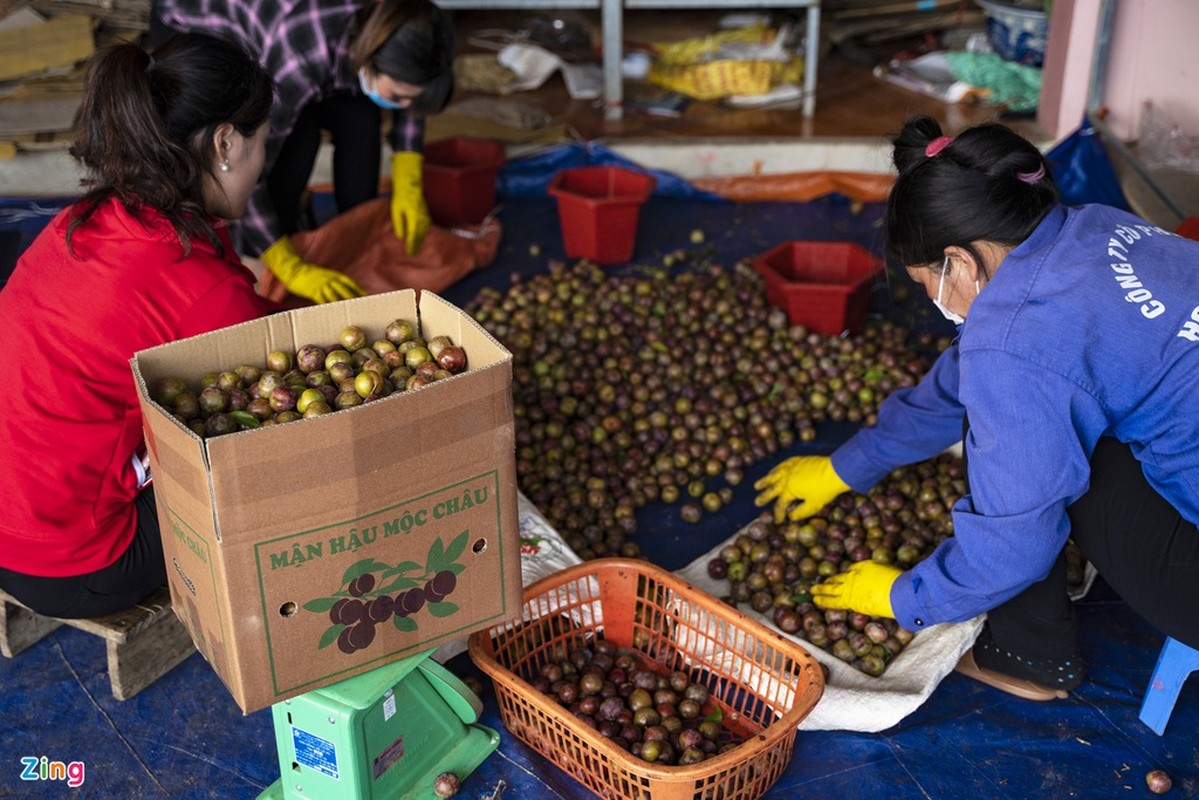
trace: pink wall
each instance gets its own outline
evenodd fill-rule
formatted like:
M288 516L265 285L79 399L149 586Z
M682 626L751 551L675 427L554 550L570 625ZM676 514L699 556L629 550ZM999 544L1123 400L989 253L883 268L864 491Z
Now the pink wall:
M1194 0L1117 0L1104 100L1110 111L1108 123L1115 134L1125 140L1137 137L1143 104L1147 99L1190 134L1199 135L1199 32L1199 3Z
M1190 135L1199 135L1199 4L1194 0L1110 0L1116 5L1102 102L1108 113L1105 121L1118 137L1127 141L1137 138L1144 101L1149 100ZM1050 24L1038 122L1055 142L1070 134L1080 122L1088 100L1092 62L1101 5L1100 0L1055 0Z

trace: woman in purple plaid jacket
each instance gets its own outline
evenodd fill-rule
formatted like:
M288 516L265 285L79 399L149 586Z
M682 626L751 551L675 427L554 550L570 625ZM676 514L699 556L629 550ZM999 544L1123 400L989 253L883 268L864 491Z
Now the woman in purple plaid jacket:
M332 136L334 197L339 213L378 195L382 140L382 111L394 113L390 132L393 226L411 254L419 250L430 220L422 189L424 114L442 111L453 91L453 32L446 15L430 0L292 0L156 0L148 40L153 45L178 32L199 31L234 40L257 56L278 85L263 175L239 228L239 245L245 254L260 258L293 293L321 303L361 295L363 290L344 274L301 260L288 238L300 228L300 199L308 183L325 130Z

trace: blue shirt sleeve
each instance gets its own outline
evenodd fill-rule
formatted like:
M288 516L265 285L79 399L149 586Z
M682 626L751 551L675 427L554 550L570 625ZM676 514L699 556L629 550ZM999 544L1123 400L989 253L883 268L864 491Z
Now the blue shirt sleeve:
M944 541L929 557L901 576L892 587L891 602L898 622L912 631L934 623L962 621L997 606L1047 575L1070 533L1066 508L1085 493L1089 484L1089 458L1107 425L1100 403L1090 393L1052 370L999 350L981 349L967 353L961 365L962 402L970 409L970 427L964 445L969 467L970 493L959 500L953 510L954 536Z
M959 347L955 344L944 351L917 385L894 393L881 404L877 424L860 430L833 453L831 458L834 472L858 493L865 493L893 469L929 459L961 440L964 410L958 396L959 374Z

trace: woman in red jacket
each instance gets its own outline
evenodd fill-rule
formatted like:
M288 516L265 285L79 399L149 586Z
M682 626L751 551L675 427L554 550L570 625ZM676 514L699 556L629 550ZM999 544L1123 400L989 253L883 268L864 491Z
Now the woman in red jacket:
M274 308L255 293L255 278L234 251L225 223L242 215L262 169L273 91L270 76L237 46L202 34L180 36L149 54L128 43L97 53L89 67L72 155L85 169L84 194L50 223L22 256L0 295L0 373L4 378L6 401L0 417L0 587L40 614L61 617L89 617L117 611L138 602L166 581L158 519L146 466L141 416L129 359L139 350L262 316Z

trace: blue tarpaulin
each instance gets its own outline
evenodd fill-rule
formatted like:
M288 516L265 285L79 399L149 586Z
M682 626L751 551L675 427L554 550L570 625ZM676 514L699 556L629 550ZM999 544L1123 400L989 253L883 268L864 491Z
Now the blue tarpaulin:
M572 143L507 162L499 174L498 193L502 196L525 197L544 196L551 180L559 170L576 167L599 166L618 166L653 175L656 180L654 191L656 196L727 202L723 197L699 189L677 175L665 171L648 169L619 155L603 145L592 143Z
M1099 203L1126 210L1130 209L1100 134L1085 115L1082 124L1078 129L1048 152L1045 156L1051 165L1053 175L1065 203L1072 205Z
M1144 774L1157 767L1172 774L1175 788L1167 797L1195 797L1199 792L1199 675L1185 685L1164 737L1153 734L1136 716L1164 636L1143 622L1100 581L1078 605L1082 648L1089 677L1067 700L1043 703L1020 700L952 673L914 714L881 733L806 731L797 734L790 762L762 800L801 798L885 798L889 800L1040 800L1149 797ZM110 695L103 642L72 628L60 628L14 659L0 660L0 797L153 799L254 798L280 776L269 709L244 717L209 664L198 653L132 699L119 703ZM847 240L878 252L881 203L853 204L841 196L804 203L710 203L706 199L653 197L643 209L634 262L661 263L661 254L693 248L688 235L699 227L707 236L702 247L714 263L729 265L789 238ZM676 507L657 502L638 511L643 523L634 537L652 562L676 571L707 551L755 515L752 484L777 460L801 452L828 452L847 435L844 426L818 429L819 439L752 465L726 508L692 525L680 523ZM515 276L535 275L563 256L555 203L544 195L508 198L499 214L506 235L493 265L475 272L442 294L451 302L464 306L484 287L505 290ZM482 723L500 731L500 748L463 782L460 799L490 797L502 780L508 789L498 797L528 800L588 800L595 795L503 728L494 693L485 677ZM85 781L74 789L61 782L22 779L22 757L85 763ZM909 325L938 316L929 303L918 303L921 317L894 299L900 294L881 280L872 297L872 312ZM455 673L480 676L464 654L446 664Z
M15 265L17 258L49 221L70 202L70 198L28 198L12 199L0 198L0 287L3 286Z

